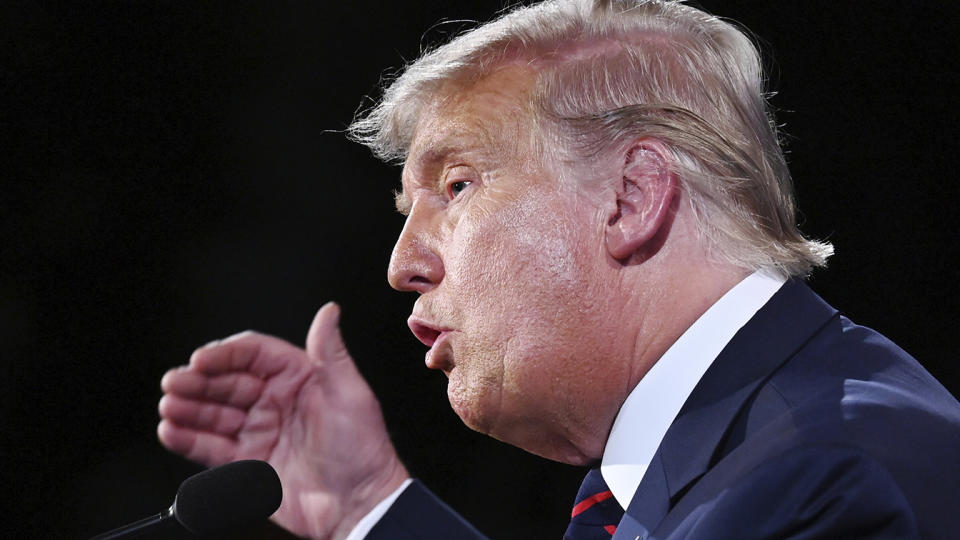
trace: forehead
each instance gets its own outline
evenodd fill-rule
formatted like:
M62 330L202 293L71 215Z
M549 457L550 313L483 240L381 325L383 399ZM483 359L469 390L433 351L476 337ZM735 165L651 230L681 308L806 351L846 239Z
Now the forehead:
M535 72L530 68L519 64L500 68L478 80L469 82L455 81L443 85L435 97L423 108L414 133L404 168L404 175L429 165L438 163L463 152L494 152L503 156L504 152L515 153L530 130L529 97L535 81Z

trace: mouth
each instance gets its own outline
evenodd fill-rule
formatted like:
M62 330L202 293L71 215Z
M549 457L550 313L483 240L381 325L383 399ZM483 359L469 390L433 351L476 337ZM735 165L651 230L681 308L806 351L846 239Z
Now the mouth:
M431 348L425 355L425 362L428 368L441 370L448 374L453 367L449 345L449 337L452 330L426 322L412 315L408 320L408 325L415 336L425 345Z
M408 321L408 325L415 336L424 344L429 347L432 347L438 339L446 330L414 319L412 316Z

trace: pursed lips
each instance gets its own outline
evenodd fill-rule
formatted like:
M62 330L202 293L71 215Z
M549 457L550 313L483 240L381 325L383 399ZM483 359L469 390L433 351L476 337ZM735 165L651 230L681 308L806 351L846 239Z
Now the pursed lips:
M441 370L448 374L453 366L450 357L449 351L439 352L448 343L448 337L452 330L429 322L415 315L411 315L407 322L413 334L423 343L431 349L425 354L425 362L428 368Z

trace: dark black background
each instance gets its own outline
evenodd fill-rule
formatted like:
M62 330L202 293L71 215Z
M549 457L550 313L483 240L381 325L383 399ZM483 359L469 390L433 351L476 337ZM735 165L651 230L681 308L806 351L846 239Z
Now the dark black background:
M446 403L444 377L422 367L422 348L404 325L414 298L388 289L385 267L403 218L393 213L391 192L400 174L339 134L385 71L416 57L421 47L463 27L459 22L430 28L440 20L489 19L502 2L188 2L108 1L49 4L15 2L0 8L2 191L0 195L0 325L4 538L83 538L168 507L179 481L199 468L165 452L154 439L160 376L206 341L252 327L300 343L316 309L330 298L342 303L345 340L380 399L398 450L411 470L493 538L559 538L582 471L541 460L465 429ZM788 147L806 233L833 241L837 250L829 269L814 274L812 286L854 320L880 330L905 347L957 395L960 381L954 350L958 310L955 282L958 135L956 44L949 37L960 21L943 2L723 1L703 1L710 11L739 20L759 36L769 60L775 105L790 137ZM269 526L246 535L251 538L284 538L283 532Z

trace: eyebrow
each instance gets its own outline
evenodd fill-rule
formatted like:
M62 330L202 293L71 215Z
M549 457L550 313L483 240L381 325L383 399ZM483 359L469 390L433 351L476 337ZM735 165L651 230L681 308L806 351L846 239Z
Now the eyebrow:
M404 191L395 189L394 188L393 193L396 210L399 213L405 216L409 215L412 208L412 203Z

